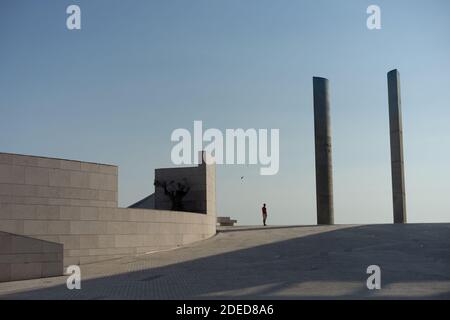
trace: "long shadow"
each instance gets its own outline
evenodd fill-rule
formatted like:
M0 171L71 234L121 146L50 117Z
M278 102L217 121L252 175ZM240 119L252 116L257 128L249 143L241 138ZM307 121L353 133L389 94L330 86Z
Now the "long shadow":
M381 299L450 299L450 224L410 224L406 225L380 225L358 226L321 233L200 258L164 266L82 281L82 290L68 290L65 285L61 285L1 296L2 299ZM366 270L369 265L378 265L381 269L382 290L367 290L366 283L368 276Z
M284 229L303 228L310 228L315 226L309 225L290 225L286 226L280 225L282 226L252 226L232 227L218 227L217 232L220 233L247 231L268 230L280 229Z

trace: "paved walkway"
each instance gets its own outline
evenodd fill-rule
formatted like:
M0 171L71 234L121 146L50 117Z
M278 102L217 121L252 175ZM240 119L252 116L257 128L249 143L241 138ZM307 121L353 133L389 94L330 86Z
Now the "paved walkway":
M82 266L82 290L68 290L65 285L66 277L0 283L0 299L300 299L393 298L427 298L450 299L450 224L410 224L406 225L335 226L275 227L245 227L225 228L213 238L178 249ZM366 268L370 265L380 265L382 289L371 291L366 288Z

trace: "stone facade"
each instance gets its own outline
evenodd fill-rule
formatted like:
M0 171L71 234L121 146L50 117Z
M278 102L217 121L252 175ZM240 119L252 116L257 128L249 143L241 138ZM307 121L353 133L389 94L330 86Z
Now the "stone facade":
M63 244L49 242L29 237L21 236L0 231L0 282L5 281L11 281L56 276L60 275L63 268Z
M117 190L118 168L115 166L66 160L0 153L0 231L20 236L27 236L35 239L63 245L64 265L80 264L171 248L208 238L216 233L216 215L211 206L215 206L215 193L208 193L211 204L206 204L208 214L140 209L117 208ZM206 174L207 180L213 182L213 176ZM0 271L5 267L0 260Z
M185 211L215 214L215 165L209 165L202 161L203 162L196 167L164 168L155 170L155 180L168 182L173 181L176 183L186 181L190 188L189 191L183 199L183 203ZM163 188L156 188L154 202L156 209L170 210L172 204L168 196L164 192Z
M7 204L45 206L74 206L97 207L117 207L118 170L117 166L49 158L0 153L0 204Z

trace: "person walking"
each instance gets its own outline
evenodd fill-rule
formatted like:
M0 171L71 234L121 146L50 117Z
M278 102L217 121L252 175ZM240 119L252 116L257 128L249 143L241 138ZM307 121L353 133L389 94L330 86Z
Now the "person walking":
M264 202L262 209L263 225L266 226L267 212L266 204Z

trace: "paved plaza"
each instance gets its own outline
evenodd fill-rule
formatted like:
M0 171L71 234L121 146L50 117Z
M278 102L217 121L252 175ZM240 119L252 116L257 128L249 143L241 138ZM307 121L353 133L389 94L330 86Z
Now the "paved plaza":
M412 299L450 299L450 224L409 224L405 225L323 226L261 227L236 227L222 228L216 236L181 248L85 265L81 267L82 277L81 290L68 290L65 283L67 277L60 277L0 283L0 299L351 299L355 298ZM381 269L381 290L368 290L366 286L367 275L366 270L369 265L378 265Z

